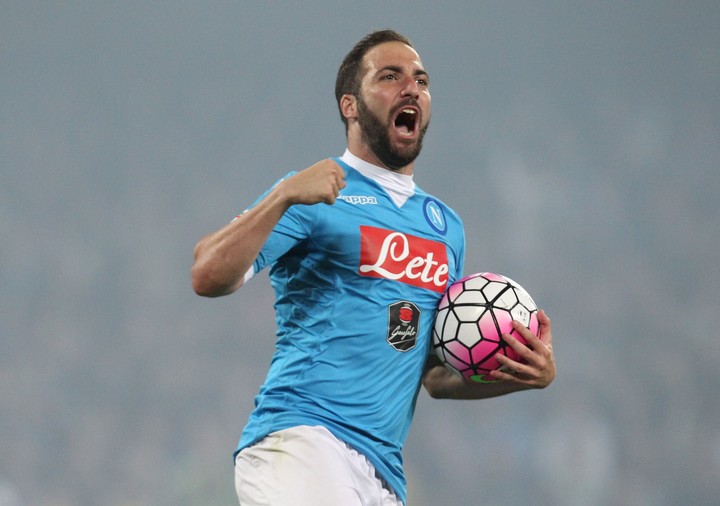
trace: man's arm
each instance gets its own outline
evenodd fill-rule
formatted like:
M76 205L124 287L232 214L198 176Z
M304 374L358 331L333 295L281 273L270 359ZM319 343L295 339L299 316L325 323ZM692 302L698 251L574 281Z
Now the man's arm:
M194 250L194 263L191 270L191 281L194 291L201 296L214 297L230 294L242 286L245 274L249 269L275 226L288 208L296 204L316 204L321 202L333 204L339 191L345 186L345 173L339 165L329 158L316 163L281 182L276 186L255 206L219 230L206 236L197 243Z
M555 379L556 369L552 345L551 323L549 318L542 310L537 313L540 326L539 338L518 322L514 322L514 329L521 334L529 345L525 345L512 336L507 334L502 337L523 359L522 363L498 354L497 360L504 366L505 371L496 370L489 373L499 381L491 383L477 383L468 381L450 372L434 355L428 358L423 377L423 385L433 398L460 399L480 399L494 397L528 389L541 389L546 387Z

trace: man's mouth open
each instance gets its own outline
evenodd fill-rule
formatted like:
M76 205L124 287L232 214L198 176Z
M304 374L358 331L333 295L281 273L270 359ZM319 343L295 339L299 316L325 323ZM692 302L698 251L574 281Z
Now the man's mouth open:
M393 123L397 132L401 137L410 139L414 137L418 129L419 114L417 109L410 107L402 107L395 116Z

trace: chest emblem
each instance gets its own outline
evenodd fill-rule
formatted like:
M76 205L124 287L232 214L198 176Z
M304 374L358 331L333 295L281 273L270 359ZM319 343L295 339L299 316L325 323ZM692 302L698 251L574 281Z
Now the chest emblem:
M421 311L414 303L407 301L399 301L388 306L388 331L387 340L390 345L398 351L407 351L415 347L417 340Z
M428 197L423 204L424 214L427 221L435 231L436 231L444 236L447 230L447 225L444 213L437 201L432 198Z

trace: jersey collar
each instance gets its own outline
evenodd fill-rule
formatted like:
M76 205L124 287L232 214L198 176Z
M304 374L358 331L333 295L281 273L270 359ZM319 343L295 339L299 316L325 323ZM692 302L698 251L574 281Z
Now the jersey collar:
M399 174L384 168L377 166L359 158L346 149L344 153L340 159L344 162L358 171L364 176L377 182L388 194L394 202L396 206L401 207L415 192L415 185L412 175Z

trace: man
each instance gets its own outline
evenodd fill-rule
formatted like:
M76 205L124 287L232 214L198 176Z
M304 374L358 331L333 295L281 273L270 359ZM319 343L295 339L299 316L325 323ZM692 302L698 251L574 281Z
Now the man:
M341 158L324 160L279 181L250 208L226 226L202 239L196 246L191 282L197 294L214 297L233 293L261 269L270 265L270 280L276 292L277 347L265 382L256 398L256 405L242 434L236 455L236 487L241 505L319 506L402 505L407 500L401 450L411 421L421 383L434 398L480 399L549 385L555 376L550 319L540 311L540 339L519 326L518 331L531 345L527 347L508 335L507 343L519 352L523 363L500 357L505 370L492 372L497 383L472 384L450 373L431 353L430 336L437 302L449 285L462 276L465 247L462 221L453 210L418 187L413 182L414 164L431 116L428 75L408 38L387 29L367 35L348 53L337 74L336 94L340 115L346 127L347 149Z

